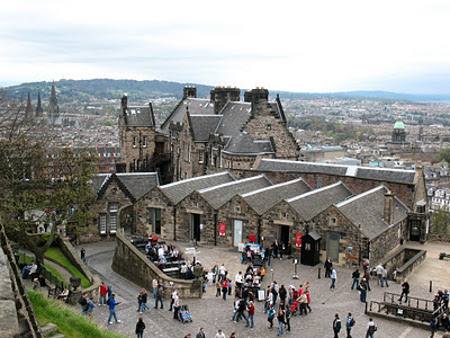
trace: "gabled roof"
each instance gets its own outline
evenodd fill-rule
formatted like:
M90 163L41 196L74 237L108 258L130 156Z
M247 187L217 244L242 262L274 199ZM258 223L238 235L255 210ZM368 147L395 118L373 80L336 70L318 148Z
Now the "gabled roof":
M248 192L253 191L265 187L271 186L272 184L263 174L258 176L252 177L236 181L214 186L204 189L198 191L201 196L215 209L219 208L235 196L239 194L244 194Z
M310 191L298 196L287 199L286 201L305 221L309 221L332 205L344 200L352 195L352 192L340 181L336 183L319 189Z
M222 109L220 113L223 117L216 129L216 134L221 134L225 136L235 136L240 134L243 127L250 117L251 115L251 103L245 102L229 101Z
M249 154L253 155L262 154L273 153L274 151L272 144L269 140L258 140L256 141L251 138L250 135L245 132L243 132L231 138L227 144L224 149L224 153L241 154Z
M195 115L190 115L191 128L192 128L194 135L194 141L199 142L207 142L209 138L210 134L214 133L217 126L223 115L197 115L193 114Z
M311 190L311 189L303 179L297 179L282 183L267 187L244 194L242 197L260 216L284 199L287 199L304 193Z
M146 172L144 173L126 173L104 174L97 174L92 177L92 184L94 191L98 196L99 199L104 193L109 185L115 180L120 189L133 201L135 201L139 199L149 191L159 184L159 177L157 172Z
M383 184L378 187L370 190L335 205L353 224L359 227L360 225L360 230L371 240L389 228L391 226L384 219L385 194L389 191ZM394 220L391 224L395 224L404 220L407 216L409 209L396 197L394 197Z
M155 123L152 109L150 105L146 106L127 106L125 110L125 114L124 118L125 122L125 125L130 126L155 126Z
M414 182L415 171L413 170L392 169L382 168L373 168L357 166L319 163L286 160L272 159L262 159L259 164L257 170L264 171L278 171L304 173L320 173L333 175L354 177L375 180L413 184Z
M191 193L196 190L200 190L209 187L233 181L235 180L231 174L228 171L209 175L207 175L179 181L169 184L158 187L169 199L174 205L178 204L182 200Z
M206 114L210 115L214 115L214 103L208 99L192 98L187 98L180 101L179 103L172 112L163 123L161 126L161 132L165 134L169 134L169 130L170 122L177 123L182 122L187 109L187 107L191 116L197 114L205 115Z

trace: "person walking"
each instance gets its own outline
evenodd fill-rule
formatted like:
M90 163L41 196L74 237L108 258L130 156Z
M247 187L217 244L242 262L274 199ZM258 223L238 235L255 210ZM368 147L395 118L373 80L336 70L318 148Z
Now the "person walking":
M143 317L139 317L138 322L137 321L135 331L137 338L143 338L143 333L146 327L144 322L143 321Z
M367 283L365 278L362 278L361 282L359 286L360 296L360 301L364 303L368 302L367 301Z
M371 316L367 325L367 327L366 338L374 338L374 333L377 331L377 327L375 323L372 318Z
M346 324L347 336L347 338L352 338L351 333L351 331L355 324L355 320L353 318L351 313L348 313Z
M266 320L268 320L270 324L269 329L272 329L273 325L273 320L277 311L276 311L272 305L271 304L269 310L268 315L268 319Z
M88 298L87 294L83 294L78 300L78 302L81 306L81 310L82 310L81 314L85 316L87 315L88 307Z
M108 324L112 324L112 322L111 320L113 316L116 322L116 323L120 323L120 320L117 319L116 311L115 310L117 305L121 304L121 302L116 302L115 298L115 294L112 294L110 299L109 300L109 310L110 314L108 320Z
M234 305L234 312L232 317L232 321L236 322L236 317L238 313L239 307L240 299L237 295L235 298Z
M145 312L145 307L148 310L150 310L150 308L147 304L147 300L148 296L146 290L144 289L142 289L141 294L141 302L140 313L143 314L141 313Z
M237 338L236 333L233 331L230 336L230 338Z
M159 282L157 278L158 277L155 277L152 282L153 292L153 294L152 295L155 300L156 298L158 288Z
M222 330L220 329L219 329L215 336L215 338L226 338L226 337Z
M254 326L254 321L253 319L255 311L255 307L252 301L250 301L248 306L247 309L248 315L246 319L246 327L249 327L250 319L251 321L251 328L255 327Z
M382 278L383 266L380 264L379 264L375 267L375 271L377 278L377 285L381 285L382 288L383 286Z
M310 306L310 302L311 302L309 290L308 291L307 289L306 294L307 299L306 306L310 313L312 310Z
M359 269L355 269L352 274L353 282L351 288L352 291L356 285L356 287L357 291L359 288L359 282L360 274Z
M334 338L339 338L339 336L338 336L342 326L340 318L339 319L339 314L336 313L335 316L335 318L333 322L333 326Z
M101 282L101 284L99 288L100 299L99 300L99 306L106 305L106 298L108 291L108 289L104 283L105 282Z
M226 301L226 298L228 290L228 283L226 279L224 277L222 284L222 292L223 300Z
M87 305L88 305L88 307L87 314L89 319L91 320L93 319L93 315L94 309L96 306L93 301L93 297L90 297L90 298Z
M221 290L222 286L220 281L219 278L218 278L215 285L216 285L216 297L219 297L221 294Z
M174 298L174 302L173 306L174 310L174 314L173 319L178 319L178 314L180 310L181 306L180 305L180 301L179 297L178 292L176 292Z
M430 326L431 334L430 338L433 338L435 333L437 330L436 318L434 317L433 317L430 323Z
M272 294L271 289L269 286L266 299L266 301L264 313L267 313L269 309L269 307L274 305L273 300L273 292Z
M283 335L284 331L284 327L283 326L285 322L284 315L285 317L285 309L284 311L281 307L278 311L277 317L279 326L278 336L279 336Z
M331 283L330 289L335 289L335 283L337 279L337 274L335 269L333 268L332 267L331 273L332 285Z
M198 334L197 333L196 338L206 338L205 331L204 333L204 328L200 328L200 330Z
M324 264L325 272L325 278L330 278L331 274L331 270L333 266L333 265L332 261L330 257L327 257L327 258Z
M408 280L409 279L405 279L401 286L402 286L402 292L400 298L398 300L401 304L403 297L404 295L405 297L405 304L407 301L408 295L410 291L410 286Z
M160 308L162 311L163 307L163 299L164 289L162 284L159 284L157 288L157 290L155 302L155 309L158 309L158 304L160 301Z
M385 287L384 286L385 283L386 287L389 287L388 282L388 276L387 269L384 267L382 267L382 272L381 283L381 287Z
M81 259L85 264L86 260L86 250L83 248L81 248L80 255Z

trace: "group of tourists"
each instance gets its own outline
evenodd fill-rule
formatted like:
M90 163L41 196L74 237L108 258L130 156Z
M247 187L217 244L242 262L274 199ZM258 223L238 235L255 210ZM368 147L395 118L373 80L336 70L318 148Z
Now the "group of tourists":
M343 323L341 322L340 315L336 312L332 325L334 336L334 338L339 338L339 334L343 327ZM349 312L345 321L345 326L347 338L352 338L351 334L352 330L356 324L356 322L351 313ZM371 317L370 317L366 327L366 338L374 338L374 335L377 330L377 326Z

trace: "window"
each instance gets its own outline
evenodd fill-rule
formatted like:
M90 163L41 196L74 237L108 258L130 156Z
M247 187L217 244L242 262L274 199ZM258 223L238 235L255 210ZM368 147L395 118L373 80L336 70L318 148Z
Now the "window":
M116 233L117 227L117 214L115 213L111 214L110 215L110 233Z
M109 206L109 211L112 212L117 212L118 210L119 204L117 203L110 203Z
M267 124L266 127L267 130L271 130L272 125L271 124Z
M133 147L134 148L135 148L137 144L137 138L135 135L133 138L133 145L132 143Z
M101 234L105 234L106 232L106 214L100 214L100 232Z
M331 223L332 225L336 225L336 218L331 218Z
M241 206L235 206L234 211L236 214L240 214L241 212Z
M204 153L205 152L201 151L199 153L199 161L197 162L201 163L204 163Z
M147 136L144 136L143 139L143 147L147 147Z

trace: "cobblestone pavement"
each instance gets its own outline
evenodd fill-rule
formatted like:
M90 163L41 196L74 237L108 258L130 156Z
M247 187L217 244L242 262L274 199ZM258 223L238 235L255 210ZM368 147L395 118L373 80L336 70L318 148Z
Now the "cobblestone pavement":
M273 268L273 278L280 284L288 285L293 284L297 286L302 282L309 281L311 285L311 307L313 311L306 316L296 316L291 318L291 332L284 335L295 337L333 337L332 324L335 313L339 313L343 322L348 312L352 313L357 323L352 332L352 337L365 337L366 325L369 319L364 313L364 304L359 301L358 291L351 291L351 269L337 267L337 285L335 290L330 290L331 280L323 278L318 279L318 267L299 266L299 281L292 278L294 270L292 260L273 260L262 286L266 287L272 279L271 270ZM183 337L188 333L195 334L204 326L207 337L213 337L220 327L228 338L232 331L236 331L238 337L277 337L277 324L272 330L268 329L267 315L263 314L263 302L256 302L255 329L245 328L245 322L234 323L231 319L233 312L233 297L229 297L226 301L215 297L215 288L210 284L202 299L182 299L182 303L188 304L192 313L193 323L183 324L172 319L172 313L168 311L168 301L164 305L164 310L151 309L142 315L147 327L144 337ZM124 302L117 307L117 314L122 323L107 325L108 311L106 305L95 309L94 320L106 329L133 337L135 324L139 315L137 308L137 297L140 287L117 274L110 268L114 252L114 243L109 242L82 245L87 250L87 262L93 272L99 274L106 283L111 283L119 301ZM216 264L224 263L233 280L236 273L247 266L240 264L239 255L235 249L207 247L200 247L198 257L204 266L209 268ZM410 338L429 337L429 331L400 323L374 318L379 328L375 337L393 337ZM400 285L391 282L389 288L381 288L372 280L368 300L381 300L384 291L399 293L401 289ZM412 283L411 296L432 298L429 288L429 278L424 278L421 285ZM187 246L182 243L175 243L183 249ZM420 278L413 276L409 279L420 281ZM449 280L449 269L444 280ZM151 295L148 305L153 305ZM345 337L345 328L340 336ZM439 285L435 285L434 292ZM434 337L442 337L438 334Z

